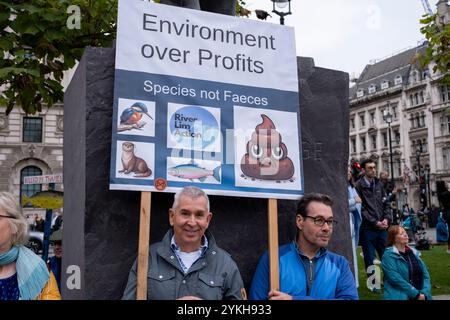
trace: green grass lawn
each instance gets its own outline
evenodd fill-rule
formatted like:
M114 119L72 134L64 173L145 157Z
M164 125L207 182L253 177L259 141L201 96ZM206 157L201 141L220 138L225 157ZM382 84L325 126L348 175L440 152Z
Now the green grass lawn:
M422 255L421 257L427 266L430 273L432 290L432 295L450 295L450 254L447 253L447 245L433 245L431 250L427 250L421 251ZM358 247L358 254L357 254L359 274L359 287L358 291L360 300L381 300L383 297L382 288L380 293L376 294L370 292L366 285L367 279L364 269L364 264L363 259L360 255L361 247Z

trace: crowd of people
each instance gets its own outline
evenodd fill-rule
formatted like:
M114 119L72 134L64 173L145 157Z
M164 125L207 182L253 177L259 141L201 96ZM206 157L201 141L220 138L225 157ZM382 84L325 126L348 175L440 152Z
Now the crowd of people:
M449 243L447 253L450 253L450 242L448 230L450 211L450 194L444 181L438 182L437 193L441 208L434 207L415 212L408 204L404 204L400 213L393 204L396 196L395 186L388 178L388 172L381 171L378 179L376 175L376 163L369 159L362 162L356 171L354 167L349 166L348 175L348 191L349 215L351 224L354 260L356 257L356 248L361 244L365 267L368 279L373 273L375 263L381 265L383 271L384 299L393 300L425 300L432 299L430 288L430 277L426 266L420 257L420 252L408 244L415 241L415 233L424 228L423 223L427 224L433 220L437 221L436 227L437 241ZM370 290L375 293L380 292L380 286L371 286ZM354 182L355 176L358 181Z
M363 175L355 183L350 167L348 173L348 196L354 266L354 274L346 258L328 250L327 246L333 234L336 221L332 209L333 201L330 196L318 193L305 194L298 203L295 221L297 232L296 237L292 242L279 246L279 288L270 288L269 256L267 251L260 258L251 283L249 298L253 300L306 300L327 299L358 300L357 264L356 248L361 244L367 276L371 276L371 268L378 260L383 270L384 298L399 300L431 300L431 282L429 273L417 250L408 245L409 237L404 227L393 223L390 202L393 192L390 185L376 177L376 165L371 159L362 163ZM212 220L208 195L198 187L188 186L175 193L173 205L169 210L170 228L161 241L150 246L148 266L148 299L213 300L238 300L248 298L238 266L231 256L219 246L208 228ZM37 255L25 247L28 229L28 224L15 198L10 193L0 192L0 300L60 299L61 258L62 254L61 239L53 239L55 255L46 263ZM122 299L133 300L137 298L137 258L130 271ZM438 196L444 206L442 221L447 221L450 210L450 192L445 189ZM41 223L37 218L35 228ZM369 288L376 292L379 288Z

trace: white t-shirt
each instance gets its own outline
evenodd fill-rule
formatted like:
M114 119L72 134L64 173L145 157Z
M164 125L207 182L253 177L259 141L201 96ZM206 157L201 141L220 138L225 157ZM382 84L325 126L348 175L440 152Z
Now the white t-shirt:
M187 270L189 270L193 263L198 259L199 259L202 253L202 251L200 248L199 250L192 252L188 252L190 253L180 251L178 252L179 256Z

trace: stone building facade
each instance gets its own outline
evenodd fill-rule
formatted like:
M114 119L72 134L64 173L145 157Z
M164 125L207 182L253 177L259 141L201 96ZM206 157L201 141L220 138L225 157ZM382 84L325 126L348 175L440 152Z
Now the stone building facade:
M450 186L450 87L442 83L443 74L432 73L433 64L421 69L417 60L427 47L427 42L372 64L367 65L355 85L350 90L350 135L349 140L350 162L371 158L377 162L378 171L382 170L391 172L391 148L395 184L398 191L397 206L408 203L415 209L421 208L424 200L428 206L438 205L436 193L436 181L443 180ZM388 111L392 116L392 120L389 124L384 114ZM389 128L392 132L389 140ZM420 194L425 194L425 200Z
M29 196L38 191L47 189L49 185L23 185L23 176L58 174L63 172L63 109L62 105L56 105L50 108L43 107L43 110L35 115L27 115L22 111L20 107L15 107L7 117L5 113L6 107L0 105L0 190L11 192L19 199L23 195ZM24 213L28 216L33 213L45 214L45 210L24 207ZM63 184L56 184L56 190L63 190Z

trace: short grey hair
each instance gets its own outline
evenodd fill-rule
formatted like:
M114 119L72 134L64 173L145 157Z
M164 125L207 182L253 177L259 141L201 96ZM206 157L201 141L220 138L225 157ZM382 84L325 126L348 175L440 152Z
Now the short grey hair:
M26 244L28 239L28 223L25 217L22 213L22 211L15 197L11 193L5 192L0 192L0 208L4 210L7 215L13 217L7 220L10 222L12 232L11 241L12 246L17 245L17 246Z
M190 198L195 199L199 197L203 197L206 199L206 203L208 212L210 211L210 204L208 196L203 190L197 187L193 186L187 186L180 189L182 190L177 191L175 195L174 196L174 201L171 209L175 211L179 204L180 197L182 196L186 196Z

